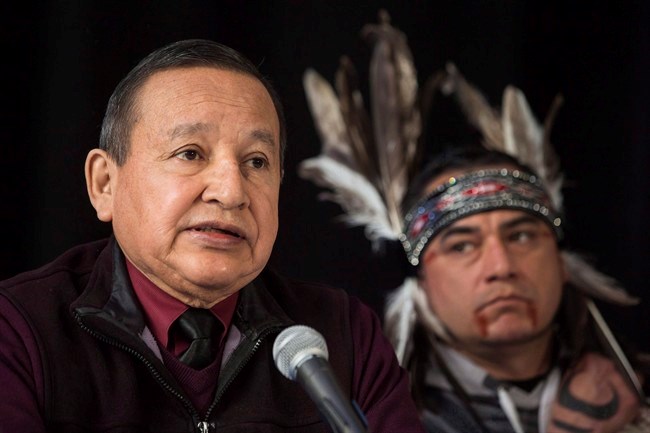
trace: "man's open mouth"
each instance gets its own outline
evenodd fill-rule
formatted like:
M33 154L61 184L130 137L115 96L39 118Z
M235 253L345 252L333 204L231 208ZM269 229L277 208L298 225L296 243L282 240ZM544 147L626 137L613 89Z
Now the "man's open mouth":
M209 232L220 233L239 238L243 238L243 236L238 233L228 230L219 228L211 227L196 227L191 230L203 232Z

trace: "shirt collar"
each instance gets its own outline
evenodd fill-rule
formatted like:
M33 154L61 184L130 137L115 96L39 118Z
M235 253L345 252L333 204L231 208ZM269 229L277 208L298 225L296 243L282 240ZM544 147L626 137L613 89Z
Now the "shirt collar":
M445 344L436 345L436 350L442 362L449 366L453 366L452 373L457 382L461 385L465 392L472 396L489 397L495 395L497 387L506 386L519 407L537 407L546 383L547 375L540 379L538 384L531 390L527 391L515 386L510 386L510 382L502 382L492 377L483 369L476 364L467 356ZM425 377L425 383L430 386L448 390L453 390L452 386L435 359L435 355L431 352L429 365Z
M147 325L156 339L165 347L169 347L169 329L176 319L190 307L160 289L141 272L128 260L126 260L127 269L135 293L142 307ZM210 310L221 322L225 331L229 328L235 311L239 295L239 291L213 306ZM220 345L222 345L227 331L221 335Z

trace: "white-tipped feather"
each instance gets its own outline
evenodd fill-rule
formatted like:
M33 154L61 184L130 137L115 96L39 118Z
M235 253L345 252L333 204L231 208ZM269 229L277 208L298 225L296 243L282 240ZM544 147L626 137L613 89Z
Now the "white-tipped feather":
M412 353L412 336L415 325L418 321L427 329L444 341L450 341L450 336L445 326L435 313L431 309L425 291L420 286L416 277L407 277L402 285L391 293L387 299L387 306L385 314L385 324L386 333L394 346L397 357L401 365L405 366Z
M416 320L416 312L414 300L419 289L416 279L410 277L405 279L404 283L398 288L388 295L386 313L385 311L386 332L393 345L398 359L402 366L410 355L412 338L411 337Z
M378 246L379 239L397 239L400 232L399 228L391 227L384 202L374 186L362 175L328 156L322 155L302 161L299 166L299 173L301 177L312 180L316 184L323 187L330 188L332 192L320 195L321 197L339 204L343 209L345 213L341 218L351 226L365 226L365 233L368 239L373 242L373 246Z
M437 335L442 341L451 342L451 336L445 325L430 307L426 293L424 289L420 288L414 295L414 303L419 321L430 331Z
M629 295L620 285L615 279L598 271L582 257L576 253L563 250L562 255L570 283L590 296L613 303L625 306L634 305L638 303L638 299Z

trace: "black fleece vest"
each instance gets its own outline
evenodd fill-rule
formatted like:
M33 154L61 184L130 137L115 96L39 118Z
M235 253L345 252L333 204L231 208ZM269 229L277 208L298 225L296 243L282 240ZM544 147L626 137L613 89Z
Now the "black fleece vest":
M308 324L322 331L331 347L338 347L330 356L330 361L340 380L344 391L350 393L353 360L349 356L353 351L350 333L348 297L342 291L300 283L289 283L266 270L253 289L243 289L233 323L243 333L243 341L220 372L217 401L206 420L201 419L171 374L131 329L140 319L132 304L113 294L112 290L126 272L122 263L116 260L116 242L112 239L80 246L69 251L50 264L0 283L0 289L22 313L32 328L39 347L44 373L45 406L42 410L49 431L71 433L81 432L142 433L195 432L201 420L212 425L211 432L311 432L330 432L314 405L299 386L283 377L276 369L272 357L272 347L275 336L282 328L294 323ZM336 312L336 317L322 317L323 308Z

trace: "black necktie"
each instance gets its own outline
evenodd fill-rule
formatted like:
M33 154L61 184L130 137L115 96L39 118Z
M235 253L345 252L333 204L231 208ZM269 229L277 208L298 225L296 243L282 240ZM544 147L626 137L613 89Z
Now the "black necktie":
M221 323L209 310L198 308L190 308L176 320L178 332L191 344L179 357L179 360L189 366L195 369L203 369L213 361L217 351L217 347L216 341L221 333Z

